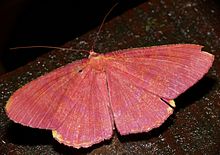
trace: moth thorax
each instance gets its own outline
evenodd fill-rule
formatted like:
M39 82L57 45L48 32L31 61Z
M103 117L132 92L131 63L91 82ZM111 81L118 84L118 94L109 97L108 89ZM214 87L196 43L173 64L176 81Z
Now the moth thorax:
M104 71L104 56L101 54L99 54L95 53L94 55L90 55L89 59L91 60L89 62L92 68L98 71Z

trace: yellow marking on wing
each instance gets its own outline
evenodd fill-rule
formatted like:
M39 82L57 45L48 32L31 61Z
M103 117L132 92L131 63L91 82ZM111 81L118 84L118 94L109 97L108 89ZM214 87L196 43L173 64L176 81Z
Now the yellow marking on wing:
M59 141L59 142L63 142L64 141L61 134L60 134L55 130L53 130L52 133L53 137Z
M5 110L8 111L9 111L10 106L11 108L11 102L12 104L11 99L11 97L7 102L5 106Z
M170 100L168 103L173 107L176 107L175 102L174 100ZM169 107L167 109L168 113L172 113L171 114L173 113L173 108Z
M74 147L79 149L79 148L83 147L86 148L92 145L93 144L89 141L87 142L83 142L79 143L73 142L66 140L63 139L62 135L57 132L56 130L52 130L52 132L53 138L54 138L60 142L61 143L65 144L65 145ZM103 139L99 139L98 142L99 142Z
M169 103L172 107L176 107L175 102L174 100L170 100Z

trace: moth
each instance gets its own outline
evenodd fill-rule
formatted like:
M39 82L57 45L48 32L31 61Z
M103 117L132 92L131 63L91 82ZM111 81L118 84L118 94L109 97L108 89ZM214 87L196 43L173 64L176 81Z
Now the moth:
M157 46L126 49L108 52L104 54L97 53L90 49L88 58L78 60L54 70L28 83L13 93L6 105L5 109L8 117L15 122L29 127L43 129L52 130L52 134L55 139L61 143L76 148L89 147L106 139L111 139L114 129L119 131L120 135L126 135L136 133L147 132L158 127L173 113L175 106L174 99L196 83L208 72L214 60L214 55L207 52L202 51L202 46L193 44L173 44Z

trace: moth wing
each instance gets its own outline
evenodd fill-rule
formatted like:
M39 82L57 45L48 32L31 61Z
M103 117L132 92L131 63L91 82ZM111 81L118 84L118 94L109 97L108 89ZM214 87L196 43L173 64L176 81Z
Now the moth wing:
M208 53L200 51L202 46L186 44L182 44L180 45L173 45L144 48L131 49L113 52L105 55L108 57L106 65L107 70L106 73L110 99L115 123L117 128L121 134L126 134L147 131L159 126L172 114L173 109L168 106L165 101L170 103L170 105L175 106L173 99L175 98L203 77L204 74L207 73L213 62L214 56Z
M55 128L61 124L63 120L60 118L55 118L55 114L58 110L63 105L62 102L68 102L68 105L71 100L68 94L67 90L71 88L73 84L78 80L75 79L80 78L78 71L85 67L86 62L78 61L67 65L63 67L57 69L34 80L28 83L13 93L13 95L9 99L5 107L7 115L11 119L15 122L28 126L36 128L52 129Z
M112 117L108 107L109 102L108 97L106 81L104 74L98 74L92 70L86 62L78 61L53 71L32 81L16 91L9 100L6 106L6 111L9 118L18 123L28 126L36 128L50 129L53 130L53 137L60 142L77 148L82 147L88 147L105 139L111 138L113 129L112 124Z
M157 96L149 92L141 87L139 87L132 81L131 81L126 77L112 71L107 71L107 77L109 93L110 101L116 127L121 135L126 135L131 133L135 133L146 132L154 128L158 127L173 113L173 109L170 107L162 100Z
M112 115L109 103L108 93L106 81L106 77L105 73L98 72L92 69L87 70L89 71L83 71L84 76L82 82L75 93L72 95L72 100L74 103L70 109L70 110L66 115L65 119L61 125L57 129L53 130L53 137L63 144L77 148L84 147L88 147L92 145L100 142L106 139L110 139L112 135L113 131L113 122Z
M207 73L212 64L214 60L214 56L209 53L201 51L202 46L198 45L190 44L179 44L175 45L167 45L151 47L144 48L130 49L114 52L107 55L113 57L110 62L110 66L119 72L123 72L130 80L135 80L136 84L147 89L150 92L164 98L169 99L173 99L175 98L186 90L193 85L203 77L205 73Z

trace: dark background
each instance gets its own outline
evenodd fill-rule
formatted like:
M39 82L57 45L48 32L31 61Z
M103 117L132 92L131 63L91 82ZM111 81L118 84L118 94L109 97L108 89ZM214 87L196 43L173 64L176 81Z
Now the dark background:
M96 27L100 24L103 18L108 11L115 3L119 2L118 6L114 10L111 14L108 19L121 14L123 12L128 9L136 6L145 0L123 0L119 1L113 0L106 0L102 1L92 0L82 0L78 1L72 0L24 0L5 0L0 2L0 71L0 75L6 72L11 71L23 65L50 50L46 49L37 50L35 49L23 49L10 51L9 47L28 46L39 45L60 46L66 42L71 40L78 36L79 36Z

